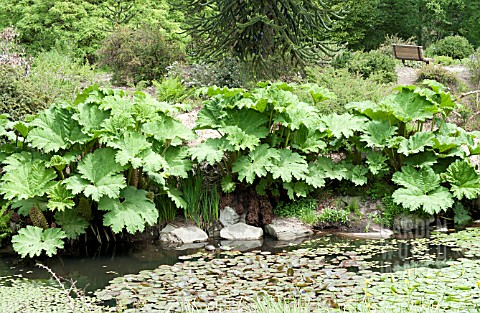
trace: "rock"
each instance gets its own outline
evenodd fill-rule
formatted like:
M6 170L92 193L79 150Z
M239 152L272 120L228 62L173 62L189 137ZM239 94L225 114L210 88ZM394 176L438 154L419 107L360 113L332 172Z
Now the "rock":
M265 225L265 232L272 237L278 240L282 240L284 241L288 240L292 240L312 235L313 231L306 225L298 219L284 219L274 218L271 224Z
M189 243L202 242L208 240L208 235L204 231L199 228L195 226L183 226L181 227L170 224L169 223L166 227L161 230L160 235L160 242L166 242L182 244Z
M224 228L220 232L220 237L224 239L231 240L257 240L263 236L263 232L262 228L256 227L242 223L238 223Z
M427 217L427 218L412 214L401 214L395 217L394 222L393 229L394 229L400 232L407 232L418 229L426 229L429 225L435 221L434 217Z
M240 215L236 213L235 209L232 208L228 206L227 206L222 210L220 210L220 214L219 219L220 223L225 227L236 224L236 223L240 222L241 217Z
M263 242L262 238L258 240L222 240L221 243L222 247L225 246L231 247L236 250L241 251L246 251L262 247Z

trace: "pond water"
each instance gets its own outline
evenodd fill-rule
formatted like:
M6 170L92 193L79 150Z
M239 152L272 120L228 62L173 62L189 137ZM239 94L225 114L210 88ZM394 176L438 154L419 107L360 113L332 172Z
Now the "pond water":
M45 281L51 280L51 276L47 271L36 266L37 261L44 264L60 277L70 280L76 281L76 286L90 292L105 287L113 278L129 274L134 274L144 270L152 270L161 265L172 265L191 255L205 250L202 244L187 246L182 250L166 249L158 243L150 241L141 241L130 243L121 243L99 246L82 247L70 255L34 260L21 260L9 249L0 249L0 276L13 276ZM345 253L361 250L365 247L374 246L381 251L369 257L373 271L390 272L418 266L441 267L447 266L445 262L464 256L461 252L441 244L431 243L428 238L377 240L369 240L353 239L332 235L323 235L311 241L279 242L269 239L257 243L258 246L250 249L278 253L284 251L293 251L300 248L315 248L328 247L333 245L339 248L338 253L326 254L325 258L328 262L353 271L357 270L357 265L354 260L345 257ZM242 243L227 243L232 247L237 247L244 251L248 251L249 247ZM222 242L213 242L218 247ZM215 256L220 257L218 250Z

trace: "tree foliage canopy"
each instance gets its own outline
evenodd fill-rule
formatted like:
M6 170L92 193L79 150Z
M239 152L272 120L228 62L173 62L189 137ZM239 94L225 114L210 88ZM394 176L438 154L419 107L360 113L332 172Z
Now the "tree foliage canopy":
M295 63L316 58L322 53L328 53L329 49L323 38L322 33L329 30L333 21L341 18L340 14L331 5L329 0L312 0L300 1L290 0L278 1L270 0L262 1L240 0L221 0L215 1L193 0L186 0L181 2L181 7L185 12L188 33L192 36L195 42L200 43L200 54L207 57L218 58L228 52L242 60L255 63L269 57L281 55L285 59Z

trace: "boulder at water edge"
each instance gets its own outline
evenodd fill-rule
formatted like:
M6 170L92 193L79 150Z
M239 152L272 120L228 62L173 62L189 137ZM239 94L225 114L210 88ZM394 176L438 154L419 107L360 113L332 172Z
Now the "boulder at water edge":
M263 236L263 229L261 228L245 224L246 223L238 223L224 228L220 232L220 237L224 239L231 240L257 240Z
M204 231L199 228L195 226L176 226L169 223L166 227L161 230L160 235L160 241L165 242L176 243L181 244L199 242L208 241L208 235Z
M299 220L295 219L283 219L275 218L272 223L265 226L265 232L272 237L278 240L292 240L303 237L309 236L313 233L311 229Z
M231 225L233 225L239 222L241 217L240 215L236 213L235 209L227 206L222 210L220 210L219 214L220 212L219 220L223 227L227 227Z

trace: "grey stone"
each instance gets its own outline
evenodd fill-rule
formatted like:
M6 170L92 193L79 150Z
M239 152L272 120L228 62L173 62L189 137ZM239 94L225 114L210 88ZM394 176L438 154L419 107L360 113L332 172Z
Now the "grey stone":
M263 229L258 227L251 226L244 223L238 223L224 228L220 232L220 237L224 239L231 240L257 240L263 236Z
M181 227L170 224L169 223L166 227L161 230L160 235L160 241L165 242L175 243L182 244L190 243L201 242L208 240L208 235L204 231L199 228L195 226L181 226Z
M413 214L401 214L396 216L394 220L393 229L402 232L408 232L413 230L422 229L426 229L429 225L435 221L434 217L421 217L417 215Z
M313 231L306 225L298 219L284 219L274 218L271 224L265 225L265 233L278 240L286 241L309 236L313 234Z
M219 219L220 223L225 227L236 224L236 223L240 222L241 216L238 214L236 212L233 208L227 206L222 210L220 210L220 214Z
M263 239L260 239L256 240L222 240L221 243L222 246L227 246L239 251L246 251L251 250L256 248L260 248L263 244Z

